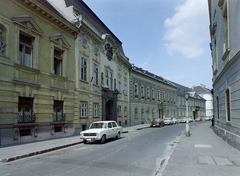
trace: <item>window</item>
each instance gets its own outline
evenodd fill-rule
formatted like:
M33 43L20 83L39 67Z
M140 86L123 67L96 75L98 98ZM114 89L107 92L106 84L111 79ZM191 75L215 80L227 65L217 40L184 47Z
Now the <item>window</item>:
M110 80L109 87L111 91L113 88L113 73L110 72Z
M19 52L19 56L20 64L21 65L28 67L31 67L32 69L32 55L33 47L32 45L33 39L30 37L20 34Z
M98 65L94 64L94 79L93 77L94 81L94 84L97 85L98 85L98 76L99 72L98 74L99 69L98 71Z
M150 99L150 90L148 86L146 90L147 92L147 99Z
M81 116L80 114L81 118L87 118L88 114L88 106L87 102L80 102L81 108Z
M105 70L105 85L109 86L109 81L108 70Z
M138 85L136 83L134 86L134 97L137 98L138 98Z
M138 118L138 108L136 106L135 111L135 120L139 119Z
M65 121L63 113L63 101L60 101L54 100L54 105L53 109L54 111L53 116L53 120L54 122L59 121Z
M87 60L83 58L81 58L81 80L86 81L87 81Z
M61 76L62 76L62 51L56 50L55 48L54 53L54 74Z
M34 123L35 121L35 117L33 113L33 98L31 98L19 97L18 106L18 123Z
M94 118L98 118L99 116L99 104L98 103L94 103Z
M127 106L125 106L124 109L124 116L127 117Z
M128 81L124 80L124 94L127 95L127 82Z
M121 106L118 106L118 116L121 117L122 115L122 111L121 113L122 109L121 111Z
M157 95L158 101L160 101L160 90L158 90L158 94Z
M227 89L226 92L226 119L229 123L231 119L230 118L230 96L229 89Z
M118 91L121 92L121 78L119 76L118 81Z
M219 99L217 95L216 100L216 108L217 118L219 121Z
M141 97L143 100L145 96L144 93L144 86L141 86Z
M110 123L112 122L108 123L108 128L112 128L112 123Z
M155 91L156 90L152 89L152 100L155 100Z
M223 52L224 52L229 48L228 43L228 11L227 2L225 2L223 6L224 6L223 8L223 13L222 11L223 20L222 18L223 22Z

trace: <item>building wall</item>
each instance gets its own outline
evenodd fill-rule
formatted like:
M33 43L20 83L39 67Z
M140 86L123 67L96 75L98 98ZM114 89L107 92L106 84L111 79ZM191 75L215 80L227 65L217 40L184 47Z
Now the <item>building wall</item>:
M240 5L237 1L229 1L226 0L222 1L209 1L210 27L211 42L211 46L213 62L213 88L214 96L213 101L214 107L215 129L215 133L235 148L240 149L240 138L239 134L240 130L240 125L239 108L240 98L239 94L240 90L239 69L240 63L239 59L240 55L239 52L240 50L238 28L240 24L239 22L240 14L238 10ZM228 95L229 90L229 97Z
M0 88L0 127L1 137L0 144L3 145L7 144L41 140L43 139L60 137L72 135L74 132L74 88L75 76L73 68L74 66L74 41L73 28L64 20L60 16L58 20L63 22L66 27L69 31L63 28L53 21L50 21L46 16L50 10L35 0L32 4L40 6L38 11L21 1L10 1L2 0L0 7L0 12L5 12L0 14L0 28L3 32L1 36L5 43L4 50L0 58L0 73L1 77ZM20 63L19 53L20 34L32 39L33 52L32 53L32 64L26 65ZM32 115L35 114L36 119L32 120L31 123L25 121L19 123L19 97L30 98L33 100L31 109ZM63 114L65 114L65 119L61 121L54 121L53 116L54 112L53 108L55 99L63 102ZM54 69L54 49L61 50L63 54L62 59L61 76L55 74Z
M131 120L131 124L134 125L148 123L155 118L170 118L174 117L177 113L176 102L176 87L165 84L153 78L151 78L141 73L145 71L143 69L140 74L133 67L130 73L130 94L131 110L130 114ZM144 97L142 97L141 89L142 85L144 88ZM149 99L147 93L147 88L149 88ZM135 91L135 85L137 85L137 94ZM151 92L154 90L154 93Z

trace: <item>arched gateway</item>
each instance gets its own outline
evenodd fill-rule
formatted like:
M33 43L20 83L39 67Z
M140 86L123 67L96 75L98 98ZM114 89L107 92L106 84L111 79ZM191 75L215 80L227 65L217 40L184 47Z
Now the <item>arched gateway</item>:
M113 91L103 87L102 90L102 120L113 120L117 122L117 103L118 97L116 96L120 93L119 92L117 89Z

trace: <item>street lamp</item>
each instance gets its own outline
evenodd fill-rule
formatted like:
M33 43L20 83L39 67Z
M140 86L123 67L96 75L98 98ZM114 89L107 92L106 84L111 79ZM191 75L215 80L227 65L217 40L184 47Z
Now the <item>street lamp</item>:
M189 94L187 93L185 94L186 104L186 136L189 137L190 137L189 121L188 116L188 104Z

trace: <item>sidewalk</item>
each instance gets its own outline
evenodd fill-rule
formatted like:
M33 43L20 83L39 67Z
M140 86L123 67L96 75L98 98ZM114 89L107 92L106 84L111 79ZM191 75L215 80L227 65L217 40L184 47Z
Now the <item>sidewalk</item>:
M215 134L212 127L210 122L195 122L191 124L190 130L191 132L191 137L186 137L184 132L178 142L174 146L175 148L168 161L165 161L166 166L164 166L162 175L160 172L158 175L169 176L193 176L197 175L212 176L240 176L240 151L233 148ZM196 126L196 123L201 123L200 125Z
M82 143L83 141L81 140L79 135L75 136L67 137L64 138L52 139L35 142L19 144L14 145L0 146L0 162L8 162L27 157L44 153L75 145ZM144 128L149 127L149 124L142 124L144 125L140 125L125 127L123 129L123 133L127 133L140 129Z

